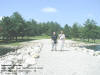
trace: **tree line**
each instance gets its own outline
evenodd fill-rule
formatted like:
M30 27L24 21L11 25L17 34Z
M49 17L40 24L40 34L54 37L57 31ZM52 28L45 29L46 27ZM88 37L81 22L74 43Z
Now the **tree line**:
M19 36L20 37L23 39L26 36L35 36L46 35L50 35L48 36L52 35L52 31L53 33L54 31L58 33L59 33L60 30L63 30L67 38L77 38L84 39L88 39L88 41L91 39L95 40L94 41L94 43L96 39L100 39L100 26L98 26L96 22L94 20L88 19L85 21L83 25L81 25L77 23L75 23L71 26L67 24L63 27L61 27L61 25L56 22L50 21L52 22L45 22L39 23L33 19L29 20L31 21L26 21L18 12L14 12L11 16L6 16L1 19L3 20L0 20L0 36L2 39L3 40L15 40L17 41Z
M0 37L4 40L16 40L17 41L19 36L20 37L23 39L25 35L26 36L31 36L46 35L52 35L50 34L54 31L59 32L57 31L61 30L61 28L60 24L56 23L58 22L53 22L53 21L45 23L46 22L42 23L38 23L33 19L29 20L31 21L26 21L18 12L14 12L11 16L7 16L3 17L1 21L0 22Z
M71 38L77 38L75 39L80 38L82 40L86 40L87 39L89 43L90 39L94 41L94 43L96 39L100 39L100 26L98 26L96 22L92 19L87 19L84 23L83 25L77 24L79 23L74 23L71 28L71 26L68 26L68 24L65 25L64 30L66 37Z

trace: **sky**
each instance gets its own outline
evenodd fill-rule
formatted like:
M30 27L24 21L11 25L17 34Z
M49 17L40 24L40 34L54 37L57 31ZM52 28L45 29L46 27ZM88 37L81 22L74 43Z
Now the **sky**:
M37 21L38 22L43 22L52 21L57 22L62 26L64 26L66 24L70 25L71 27L73 23L77 22L82 25L88 18L93 19L97 22L97 25L100 25L100 0L0 0L0 19L4 16L10 16L14 13L12 12L19 12L25 20L29 20L33 19Z

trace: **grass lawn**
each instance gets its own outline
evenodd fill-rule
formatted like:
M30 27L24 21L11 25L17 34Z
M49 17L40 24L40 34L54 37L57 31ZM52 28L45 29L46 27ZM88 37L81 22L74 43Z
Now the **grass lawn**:
M43 35L45 36L40 36L28 37L30 39L40 40L41 39L49 39L50 37L51 36ZM26 36L26 38L27 38L27 37Z
M42 36L33 36L29 37L25 36L22 41L21 37L18 37L18 41L13 40L9 41L6 41L0 40L0 47L3 46L3 47L10 46L17 46L21 45L22 42L28 42L26 41L36 40L45 39L49 39L50 37L51 36L44 35Z
M79 39L80 38L74 39L74 38L70 40L76 41L80 43L81 42L83 42L87 44L90 43L94 43L94 42L91 38L89 42L88 41L87 39L83 40ZM100 39L96 39L95 41L95 44L100 44Z

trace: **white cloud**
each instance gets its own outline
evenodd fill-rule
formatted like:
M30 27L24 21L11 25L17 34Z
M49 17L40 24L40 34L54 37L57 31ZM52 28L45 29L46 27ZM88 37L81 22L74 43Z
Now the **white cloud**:
M48 7L47 8L43 8L42 11L43 12L49 13L53 13L57 12L57 9L56 8Z
M3 16L0 16L0 20L2 20Z

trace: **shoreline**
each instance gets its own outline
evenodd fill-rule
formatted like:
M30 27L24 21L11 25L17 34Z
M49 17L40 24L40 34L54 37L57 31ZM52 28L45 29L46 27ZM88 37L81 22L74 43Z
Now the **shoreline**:
M51 51L51 46L50 45L51 44L51 40L50 39L35 40L35 41L30 41L30 42L27 42L22 45L22 48L19 49L16 52L11 52L6 55L5 55L5 57L2 58L0 58L1 61L0 61L0 64L9 64L10 65L11 64L11 65L21 65L22 63L23 67L29 67L30 68L30 67L37 66L37 65L40 65L40 66L43 65L42 67L45 69L43 70L44 73L44 70L47 70L45 72L47 72L47 75L51 75L51 74L49 74L50 73L48 69L50 69L51 70L54 69L54 71L52 71L58 73L57 75L59 75L59 73L63 73L63 71L67 74L67 73L70 73L69 75L72 75L71 73L73 73L75 71L79 73L82 73L82 75L84 74L84 70L85 72L88 72L88 71L85 71L85 68L88 65L88 69L91 69L89 73L91 73L91 71L92 69L91 68L92 66L96 68L99 68L98 65L96 66L94 64L98 64L99 62L97 62L97 61L100 61L100 51L99 52L95 52L96 51L90 50L91 49L81 48L76 46L76 47L73 47L71 46L71 43L77 43L75 41L67 40L65 41L67 45L69 44L69 47L68 46L66 47L66 45L65 45L65 49L66 51L61 51L59 50L59 51ZM28 74L28 75L35 74L35 73L39 73L39 72L32 72L31 74ZM60 72L59 69L61 69L62 66L62 70ZM93 64L89 62L92 61L93 62ZM99 72L99 69L97 69L97 72ZM66 71L66 70L70 70L71 69L71 71ZM66 68L66 70L65 69L63 69L63 67ZM80 67L82 68L82 70L80 70ZM65 65L68 67L65 67ZM77 69L74 69L74 68L77 68ZM21 72L18 72L18 74ZM96 59L97 61L95 61ZM12 62L14 62L13 64ZM88 65L89 63L90 65ZM82 65L82 67L80 65ZM55 67L57 67L57 69ZM78 71L77 69L79 69ZM59 43L58 46L59 46ZM24 74L21 74L24 75ZM40 75L40 74L37 74ZM91 74L88 74L91 75ZM78 64L76 65L76 64ZM73 66L75 66L73 67ZM85 66L85 67L84 66Z
M94 53L93 55L95 56L95 52L97 56L98 55L97 52L99 53L100 52L100 51L96 51L92 49L89 49L85 48L85 46L89 46L100 45L100 44L90 43L92 44L87 44L83 42L80 42L80 43L76 41L70 40L65 40L65 46L66 48L70 48L70 47L74 49L75 47L80 49L82 51L87 50L88 53L89 51ZM31 41L26 42L22 42L21 41L20 46L0 46L0 47L5 48L19 49L24 47L25 46L29 46L29 42L30 43L32 44L33 42L35 46L36 44L37 43L41 40L33 40ZM49 39L40 39L43 40L51 40ZM58 39L58 41L59 41L59 40ZM100 55L100 54L99 54L99 55Z

